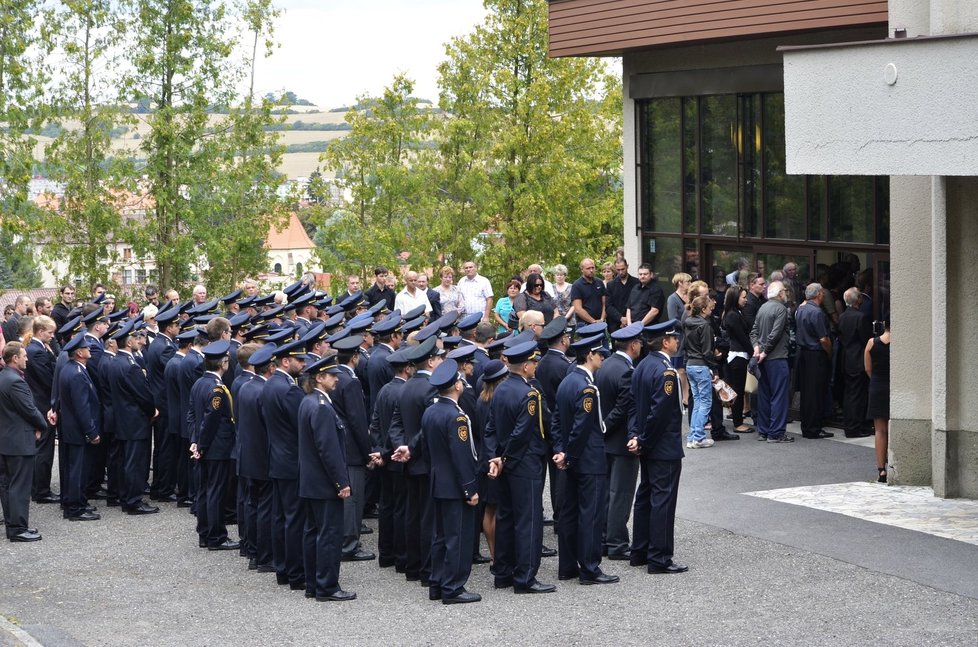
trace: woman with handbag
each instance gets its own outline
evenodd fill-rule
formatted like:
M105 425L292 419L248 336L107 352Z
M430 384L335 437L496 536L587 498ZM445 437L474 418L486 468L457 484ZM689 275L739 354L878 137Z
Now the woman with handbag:
M738 285L728 288L725 294L722 326L729 342L729 349L727 355L727 382L738 394L732 406L732 417L735 433L749 433L755 430L744 422L744 406L748 364L753 350L750 340L750 332L742 312L747 298L747 290Z

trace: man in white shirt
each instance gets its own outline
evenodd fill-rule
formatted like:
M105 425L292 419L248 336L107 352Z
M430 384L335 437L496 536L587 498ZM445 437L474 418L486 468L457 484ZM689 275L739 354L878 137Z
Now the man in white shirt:
M476 264L472 261L466 261L462 267L464 277L459 281L458 286L464 297L465 314L481 313L484 320L490 320L490 314L493 302L493 295L492 288L487 278L478 274Z
M404 313L416 308L421 305L424 305L426 315L430 314L432 309L430 302L424 291L417 289L418 274L414 271L408 271L405 275L405 288L398 293L395 299L395 308Z

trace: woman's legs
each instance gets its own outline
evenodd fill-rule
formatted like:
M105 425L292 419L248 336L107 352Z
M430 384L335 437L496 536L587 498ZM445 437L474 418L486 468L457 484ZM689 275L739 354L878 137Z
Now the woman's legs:
M881 418L874 419L875 439L875 445L877 464L879 472L879 482L886 482L886 473L888 458L888 432L889 420Z
M710 371L707 366L694 365L685 367L689 379L693 410L688 441L702 441L706 437L704 426L709 414L712 403L712 388Z

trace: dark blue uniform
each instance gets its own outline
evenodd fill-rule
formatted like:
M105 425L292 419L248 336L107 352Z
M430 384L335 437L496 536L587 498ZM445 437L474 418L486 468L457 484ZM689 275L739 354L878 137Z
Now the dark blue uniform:
M268 435L264 420L262 405L262 395L266 380L263 376L256 376L241 386L236 399L232 393L236 408L238 455L237 467L239 480L248 483L248 494L244 522L249 543L253 548L257 567L272 566L272 486L269 477L269 454Z
M647 565L651 568L665 568L671 564L674 550L674 535L675 513L683 454L682 442L682 416L679 379L667 355L660 352L653 352L638 364L632 375L632 390L635 400L635 418L628 437L637 437L641 450L640 482L635 498L631 565Z
M397 572L403 573L407 559L405 530L406 486L402 463L391 460L391 456L395 448L392 444L389 433L395 408L405 382L404 378L395 376L377 392L369 429L373 451L380 453L384 461L384 465L380 472L381 486L378 520L378 560L381 567L395 566ZM389 364L385 359L382 364Z
M152 436L151 423L155 410L147 378L131 353L120 350L113 361L113 369L109 376L109 382L116 436L122 452L122 483L120 483L119 500L125 510L130 511L144 504L143 495L147 483L150 454L150 444Z
M559 385L564 378L574 367L574 363L561 351L551 348L545 352L538 365L535 375L535 380L539 385L547 410L552 412L555 407L556 393ZM559 518L562 506L567 473L558 469L552 461L547 461L547 469L550 480L550 495L555 525ZM545 424L549 425L550 420L545 417Z
M600 393L585 369L578 365L561 383L557 391L553 420L554 452L565 454L567 480L558 525L559 555L559 575L565 579L578 576L583 580L593 579L600 575L602 520L601 510L605 491L606 466L601 413L602 411Z
M620 352L616 352L604 361L594 380L601 394L605 427L604 446L607 466L606 501L602 506L604 533L604 545L609 556L628 556L630 541L627 525L631 511L639 468L639 457L627 452L628 424L634 414L634 400L631 390L631 380L633 369L631 358Z
M541 393L522 377L516 374L511 374L496 387L492 402L488 434L494 435L498 443L498 453L505 461L501 479L500 503L497 515L496 538L496 580L501 586L511 581L517 590L528 587L535 583L540 563L542 544L542 499L544 462L550 453L543 427L543 403Z
M180 391L180 367L186 354L176 352L164 368L164 387L166 391L167 421L167 438L166 443L169 450L164 459L169 462L166 469L172 470L174 491L180 498L187 498L186 482L181 483L178 478L180 471L180 463L186 459L180 454L182 446L181 439L182 422L181 413L185 409L181 406Z
M352 495L344 500L345 522L343 549L344 556L353 556L361 550L360 533L366 485L366 466L369 462L371 447L368 428L369 422L362 385L354 370L347 365L340 365L337 386L331 397L333 407L340 419L345 430L345 452Z
M165 377L165 367L174 356L177 348L175 342L163 333L158 333L144 352L147 376L156 408L159 412L159 416L153 424L154 451L153 456L153 482L151 488L151 499L162 500L174 494L176 482L176 471L179 448L179 443L168 434L169 420L169 410Z
M28 361L24 377L33 396L36 408L44 415L50 408L50 404L57 356L38 338L33 338L26 348ZM49 425L45 425L40 439L36 440L36 452L34 458L34 469L32 489L32 497L36 499L53 496L50 488L55 448L55 428Z
M235 440L235 434L232 399L229 390L216 372L206 372L194 385L191 391L190 423L192 432L191 443L195 443L200 453L200 483L196 508L197 520L197 530L200 544L209 547L216 547L229 540L224 520L224 504L230 473L230 459Z
M298 410L303 398L303 394L293 378L280 369L276 369L266 382L262 394L262 411L269 440L269 474L273 487L273 534L272 538L274 566L280 583L297 584L304 581L303 548L303 535L306 517L306 512L299 495Z
M343 429L327 395L316 390L302 398L297 414L298 423L299 477L298 494L305 500L311 520L306 527L305 545L311 549L307 553L306 591L320 597L331 595L340 590L339 577L344 521L344 501L338 495L341 490L349 486Z
M234 446L231 453L230 473L226 500L225 505L227 516L229 510L233 509L233 515L238 522L238 533L241 544L241 554L250 558L255 558L255 551L254 538L248 534L247 510L250 488L246 478L240 477L237 465L239 458L240 445L236 434ZM235 362L238 373L229 388L233 405L233 412L236 431L240 420L238 413L240 389L257 376L253 371L245 371ZM231 343L231 357L236 353L233 339ZM229 365L228 372L232 371Z
M83 365L71 360L59 374L60 410L60 443L63 447L61 457L66 463L63 471L67 479L62 486L62 498L65 518L83 514L87 505L84 488L91 464L90 442L100 435L102 414L101 406L95 386Z
M199 482L198 465L191 457L189 451L191 435L191 430L188 424L188 419L191 397L191 390L196 382L203 374L203 356L199 349L192 347L180 363L178 370L180 417L180 441L178 469L178 487L186 493L186 497L191 503L195 502Z
M378 396L382 387L392 380L395 372L385 358L394 352L393 348L383 343L379 343L374 346L370 355L371 360L366 367L366 372L369 396L368 401L368 412L372 413L375 407Z
M438 587L441 598L452 598L463 592L465 584L471 572L475 508L466 503L477 491L476 465L477 459L475 440L472 436L472 422L459 405L451 399L439 398L425 412L422 419L426 447L430 462L430 485L434 508L434 526L432 550L432 570L429 587Z
M407 478L407 504L405 517L407 560L405 567L407 579L411 581L420 579L425 586L429 581L431 570L431 542L433 523L432 509L430 496L428 459L424 452L421 421L425 410L434 400L436 392L429 382L430 371L419 370L402 387L399 401L395 407L390 430L391 443L395 448L402 445L408 446L411 457L406 466Z
M122 457L121 446L116 437L116 427L110 383L112 375L117 372L119 365L115 363L116 353L104 352L98 372L98 379L93 380L101 405L101 440L98 446L91 448L90 467L86 481L85 490L88 497L93 498L101 489L107 473L106 491L110 505L118 503L122 478ZM92 371L89 363L86 368L91 379Z

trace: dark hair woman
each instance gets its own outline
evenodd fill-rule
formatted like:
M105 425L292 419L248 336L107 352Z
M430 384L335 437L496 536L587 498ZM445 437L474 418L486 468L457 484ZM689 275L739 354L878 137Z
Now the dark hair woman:
M884 332L868 341L864 353L864 368L870 379L868 397L869 402L867 416L873 419L875 432L875 442L878 476L878 481L883 483L887 481L888 434L889 422L890 332L890 321L884 321Z
M553 298L544 291L544 279L539 273L532 273L527 276L524 291L518 295L513 304L514 313L519 317L528 310L535 310L541 312L544 318L544 324L548 323L554 318L555 304Z
M727 382L738 394L732 406L732 418L736 433L751 433L754 429L744 423L745 386L749 361L753 351L750 339L750 331L742 312L747 299L747 290L739 285L728 288L725 293L722 326L730 345L727 356Z
M508 367L501 360L492 360L487 363L481 378L481 389L477 403L476 413L479 420L478 425L483 431L482 443L479 449L479 463L477 469L479 476L478 488L480 500L485 505L482 521L482 530L486 537L491 557L495 559L495 540L496 512L500 497L499 482L488 477L488 461L499 455L498 440L488 424L492 398L497 385L508 375Z

